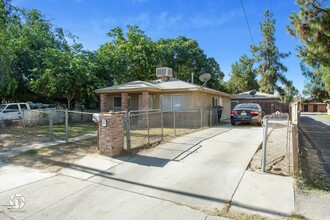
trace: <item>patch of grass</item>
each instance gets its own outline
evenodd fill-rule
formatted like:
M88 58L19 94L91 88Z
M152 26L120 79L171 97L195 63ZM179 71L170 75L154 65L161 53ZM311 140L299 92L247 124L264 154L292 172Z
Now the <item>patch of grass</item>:
M161 128L151 128L149 131L149 138L150 144L148 147L148 130L146 129L131 129L130 135L131 139L131 149L136 148L143 149L150 148L150 147L158 145L162 140L162 132ZM163 133L165 142L175 137L178 137L185 134L191 133L205 129L206 128L200 129L193 129L181 128L177 128L175 134L177 135L174 135L174 129L172 128L163 128ZM124 133L124 143L126 143L126 133Z
M75 137L87 134L92 132L96 132L97 130L97 124L95 123L69 123L69 137ZM49 125L38 125L36 126L26 127L26 131L27 133L32 135L41 137L42 136L49 136L50 132L50 128ZM53 127L53 136L62 138L65 137L65 125L63 124L54 124ZM20 127L12 127L14 128L10 128L12 132L18 131L22 131L24 129Z
M318 115L319 118L330 120L330 115Z
M302 215L295 213L293 213L286 218L288 220L307 220L307 218Z
M268 218L259 215L257 214L249 214L241 212L234 212L230 211L230 204L226 204L223 209L206 209L200 210L209 215L216 216L224 217L226 218L238 220L265 220Z
M317 193L330 192L330 183L325 180L325 178L320 178L316 180L309 180L305 178L301 177L297 180L297 185L300 190L304 193Z
M22 155L30 156L37 155L42 153L46 153L51 151L53 150L49 147L44 147L46 148L41 148L29 150L23 153Z

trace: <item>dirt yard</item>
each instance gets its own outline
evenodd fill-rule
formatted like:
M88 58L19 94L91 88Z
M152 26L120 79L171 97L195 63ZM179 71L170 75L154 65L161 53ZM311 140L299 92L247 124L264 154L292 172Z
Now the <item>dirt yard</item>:
M48 172L57 172L64 167L68 166L74 161L83 157L87 154L98 154L97 143L97 138L92 138L80 141L71 143L63 144L47 148L42 148L28 151L22 154L12 158L8 162L10 163L44 170Z

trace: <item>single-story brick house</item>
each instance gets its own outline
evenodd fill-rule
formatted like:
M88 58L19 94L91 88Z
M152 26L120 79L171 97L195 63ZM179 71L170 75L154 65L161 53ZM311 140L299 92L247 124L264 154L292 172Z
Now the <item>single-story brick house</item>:
M161 109L165 111L178 110L214 108L219 105L223 106L222 119L230 118L231 99L232 95L220 91L198 85L186 82L173 78L162 78L164 79L159 79L148 82L140 81L135 81L124 84L99 89L95 91L100 97L101 112L116 111L151 109Z
M302 103L302 111L305 112L327 112L327 104L321 101L316 100L312 100L307 102Z
M256 103L260 104L260 105L265 112L267 114L271 114L277 111L284 112L288 112L289 110L289 105L286 103L281 102L281 100L278 96L270 94L260 92L256 91L248 91L246 92L240 93L233 96L232 101L232 108L234 108L237 104L242 103Z

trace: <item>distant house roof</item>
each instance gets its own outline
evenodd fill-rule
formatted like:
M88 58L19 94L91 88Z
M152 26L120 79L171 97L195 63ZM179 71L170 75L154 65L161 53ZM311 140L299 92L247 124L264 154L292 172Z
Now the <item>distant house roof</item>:
M327 100L326 101L322 101L317 99L311 99L313 100L306 101L302 103L303 105L306 104L323 104L324 105L325 104Z
M234 95L233 99L280 99L280 98L274 95L269 94L260 92L250 91L246 91L248 92L245 92ZM253 92L255 92L254 96L253 94L252 96Z
M143 91L160 92L184 91L204 91L210 93L217 94L229 97L233 97L230 94L209 88L179 80L174 78L170 78L166 80L157 79L159 80L154 80L149 82L139 81L135 81L115 86L98 89L95 92L99 94L104 93L108 93L129 92L139 92Z

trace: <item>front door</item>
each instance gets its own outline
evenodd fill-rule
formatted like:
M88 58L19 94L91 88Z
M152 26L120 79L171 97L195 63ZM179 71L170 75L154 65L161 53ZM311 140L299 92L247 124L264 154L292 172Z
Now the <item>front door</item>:
M313 112L317 112L318 110L317 105L313 105Z

